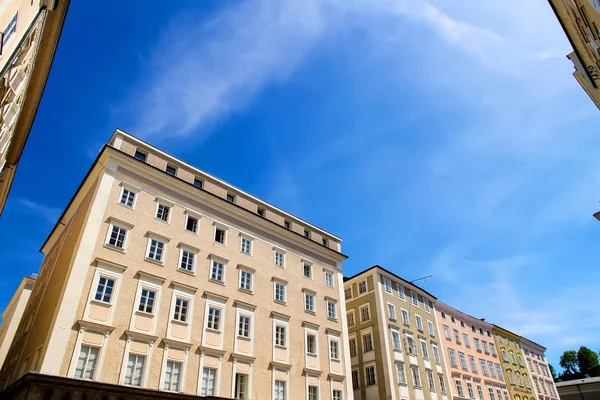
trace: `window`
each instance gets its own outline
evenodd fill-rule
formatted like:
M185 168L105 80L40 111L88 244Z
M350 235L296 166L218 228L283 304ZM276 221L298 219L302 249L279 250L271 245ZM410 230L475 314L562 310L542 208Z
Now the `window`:
M334 285L334 277L332 272L330 271L325 271L325 282L328 287L333 287Z
M453 349L449 349L449 352L451 364L452 367L457 367L457 363L455 351Z
M340 390L333 390L333 399L331 400L342 400L342 391Z
M314 312L315 310L315 297L313 294L305 293L305 310L307 311Z
M360 388L359 381L358 370L352 370L352 384L353 390L356 390Z
M407 384L406 379L405 367L403 363L398 363L397 362L396 367L397 376L399 384L404 385L406 385Z
M426 373L428 384L430 391L435 391L435 384L433 374L434 373L430 370L426 370Z
M318 387L314 386L308 386L308 400L318 400Z
M181 256L180 269L182 269L189 272L193 272L194 271L195 261L195 253L191 251L182 248L181 252Z
M113 224L110 236L108 242L109 245L117 247L122 249L124 248L127 231L127 229L123 227Z
M473 373L477 373L477 366L475 358L473 356L469 356L469 361L471 369Z
M202 376L201 390L200 395L204 396L215 395L216 369L204 367L203 369Z
M281 325L276 325L275 330L275 345L285 347L286 345L286 327Z
M389 303L387 303L388 309L388 313L389 319L395 321L396 319L396 314L395 307L393 304Z
M466 380L466 384L469 397L469 398L474 399L475 397L475 396L472 384L470 380Z
M395 351L401 351L401 342L399 333L397 331L391 331L393 348Z
M391 280L385 277L383 279L385 290L386 292L391 293L392 293L392 285Z
M482 341L484 352L487 354L489 354L489 350L488 343L486 341Z
M459 379L455 379L456 389L457 387L457 392L459 397L464 397L464 391L462 385L462 381Z
M304 231L304 235L305 237L310 239L311 237L311 233L310 231L305 229Z
M158 203L157 207L156 218L164 222L169 222L170 208L169 206L159 203Z
M362 336L363 344L363 353L367 353L368 352L373 351L372 335L369 333Z
M462 321L460 321L461 328L462 326L464 328L465 327L465 323Z
M440 364L440 360L439 353L437 346L433 345L432 346L433 353L434 357L434 360L436 364Z
M339 360L339 342L335 340L330 340L330 355L331 359L335 360Z
M138 308L139 311L147 313L152 314L153 310L153 306L155 298L156 292L148 289L142 289L142 292L140 298L140 302Z
M144 370L145 360L145 356L141 355L133 354L129 354L124 382L125 385L138 386L138 387L142 385L142 378Z
M492 343L489 344L491 352L493 356L497 356L497 352L494 344Z
M358 283L358 289L359 295L367 292L367 284L366 280L365 280Z
M486 332L488 337L492 337L491 333L488 329Z
M147 158L147 154L139 150L136 150L134 157L139 160L143 162L146 162Z
M441 311L440 313L442 318L445 319L446 319L446 315L445 312Z
M316 336L311 334L307 335L307 353L312 354L317 354L316 351ZM354 340L354 344L355 346L355 342ZM355 350L356 352L356 347Z
M160 262L162 262L163 258L165 243L156 239L150 237L149 241L149 245L148 249L147 258L150 259Z
M226 196L226 201L230 202L231 203L235 203L235 195L230 193L227 193Z
M405 299L405 296L404 287L398 284L397 283L398 297L404 299Z
M239 317L238 330L238 335L242 337L249 338L250 336L250 316L244 315L240 315Z
M211 275L211 279L216 281L223 282L224 280L224 268L225 268L224 264L215 260L212 261Z
M446 389L445 382L443 375L444 374L438 374L439 381L440 385L440 390L442 393L446 393Z
M416 315L415 318L417 330L423 332L423 327L422 318L420 316Z
M402 309L401 311L403 324L407 326L410 326L409 314L407 310Z
M474 333L476 333L476 327L473 325L471 325L472 331Z
M490 374L491 377L495 379L496 377L495 369L494 364L493 362L489 361L488 362L488 366Z
M136 193L131 190L124 187L123 186L121 197L119 203L127 207L133 208Z
M275 265L281 268L284 268L285 262L284 253L277 251L275 251Z
M215 242L222 244L225 244L226 235L226 231L224 229L217 227L215 227Z
M465 370L467 370L468 369L466 359L465 354L461 352L459 352L459 357L462 369Z
M77 378L86 379L94 379L94 373L98 356L99 350L98 348L82 345L76 367L74 376Z
M252 240L248 238L244 237L241 237L241 246L240 251L245 254L250 255L251 255L251 250Z
M284 228L289 229L291 229L292 225L291 221L287 220L284 220Z
M428 312L430 312L430 305L429 300L424 298L423 301L425 310Z
M458 330L454 329L454 334L455 340L457 344L461 344L460 335Z
M176 298L176 300L173 319L177 321L183 322L187 322L187 317L189 301L181 298Z
M274 297L276 301L284 303L286 302L286 286L285 284L281 282L275 281L274 284Z
M365 305L365 306L360 307L361 320L361 324L363 322L369 321L370 319L370 309L369 305Z
M411 292L412 301L413 305L417 306L417 308L419 304L418 301L418 294L414 292Z
M469 348L471 347L470 344L468 335L465 333L463 333L463 339L466 347Z
M476 384L479 398L479 400L484 400L484 395L482 387L480 384Z
M167 164L165 171L169 174L173 176L176 176L177 171L177 167L174 166L170 164Z
M352 311L347 313L346 318L347 316L347 322L348 328L354 327L355 325L355 317L354 310Z
M357 352L356 339L352 338L354 339L350 339L349 343L350 351L350 356L353 357L357 356Z
M478 338L474 338L474 340L475 346L477 351L480 352L482 351L480 341Z
M348 300L352 298L352 291L351 287L344 289L345 300Z
M179 362L167 361L164 380L163 389L169 391L179 391L179 386L181 371L182 364Z
M209 307L209 311L207 324L207 328L210 329L217 331L220 331L220 326L221 310L217 308L211 307Z
M449 327L445 325L443 327L446 339L447 339L451 340L451 336Z
M421 341L421 345L423 358L424 360L428 360L429 359L428 352L427 344L425 341Z
M421 387L421 383L420 376L419 372L418 367L411 367L411 372L414 386L417 387Z
M483 328L479 328L479 331L482 336L484 333L484 332Z
M113 289L114 288L115 280L104 277L100 277L99 279L97 288L95 296L95 300L107 303L110 303Z
M253 274L249 271L241 269L240 272L239 288L248 291L252 291L253 287Z
M329 246L329 240L326 238L322 238L322 242L323 246L329 247L327 246Z
M417 349L413 338L412 337L408 337L406 338L406 342L407 350L408 354L417 356Z
M197 177L194 177L193 185L199 188L203 188L203 180Z
M327 303L327 308L328 318L335 319L337 319L337 316L336 303L328 300Z
M488 387L489 396L491 400L495 400L495 396L493 387L489 386Z
M257 210L257 214L261 217L265 218L266 214L266 210L264 208L258 207Z
M485 376L489 376L489 374L486 363L483 359L479 359L482 372Z
M312 278L312 267L310 264L304 263L303 264L303 274L305 278L313 279Z
M274 400L285 400L286 398L286 382L277 380L275 382L274 392L275 390L275 395Z
M237 373L235 379L235 399L247 400L247 375Z
M376 385L376 383L375 366L369 366L365 368L366 384L366 386L371 386Z
M430 321L428 321L428 330L429 334L433 336L434 334L434 330L433 323Z
M186 220L186 224L185 229L190 232L194 233L198 233L198 219L188 214Z

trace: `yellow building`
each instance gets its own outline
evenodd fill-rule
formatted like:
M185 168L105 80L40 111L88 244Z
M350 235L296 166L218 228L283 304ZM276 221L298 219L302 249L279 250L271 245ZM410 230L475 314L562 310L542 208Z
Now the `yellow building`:
M1 32L0 49L0 214L2 213L18 164L34 120L48 76L69 4L70 0L1 0L0 5L0 28Z
M493 330L494 337L498 351L501 356L501 363L508 389L512 400L535 400L536 398L533 388L531 376L525 361L524 354L521 345L521 337L501 327L494 325Z
M295 400L300 399L354 399L347 373L350 366L343 292L341 239L208 174L118 129L99 155L41 249L45 257L23 318L17 337L0 372L0 383L4 388L28 371L166 391L247 399Z
M549 0L551 6L563 29L574 51L567 56L573 62L575 70L573 75L595 104L600 108L600 56L599 52L600 46L600 0Z
M2 324L0 327L0 366L4 363L6 356L15 336L23 314L31 293L35 280L33 277L25 277L22 281L2 314Z

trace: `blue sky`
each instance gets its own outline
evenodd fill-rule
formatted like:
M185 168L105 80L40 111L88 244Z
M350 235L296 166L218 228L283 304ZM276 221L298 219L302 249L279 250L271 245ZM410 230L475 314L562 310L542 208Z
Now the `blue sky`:
M506 0L502 2L459 0L268 0L171 2L107 2L103 7L73 1L46 90L6 208L0 221L1 255L4 274L0 304L3 308L23 275L37 272L42 258L38 250L100 149L116 128L122 128L235 185L344 238L343 251L350 256L344 269L350 275L377 263L410 280L433 274L422 286L455 307L508 328L547 346L549 359L556 367L561 351L583 345L599 350L600 312L598 252L600 225L591 215L600 208L599 112L572 76L568 43L546 0Z

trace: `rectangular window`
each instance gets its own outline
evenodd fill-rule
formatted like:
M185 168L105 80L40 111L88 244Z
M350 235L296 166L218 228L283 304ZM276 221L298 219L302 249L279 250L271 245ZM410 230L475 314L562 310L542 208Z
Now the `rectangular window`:
M156 218L164 222L168 222L169 220L170 211L170 207L160 203L158 203L156 215Z
M250 317L246 315L240 315L239 317L238 330L238 335L242 337L249 338L250 336Z
M501 365L496 363L495 365L496 371L498 378L499 379L503 381L504 379L502 372Z
M327 306L328 318L335 319L337 319L337 313L336 306L335 302L329 301L327 301Z
M397 285L398 295L399 298L405 299L405 296L404 287L400 285Z
M485 400L484 397L484 395L481 384L480 386L478 383L476 386L477 388L479 400Z
M362 306L360 309L361 319L361 323L368 321L370 321L370 308L367 304L367 306Z
M235 377L235 399L246 400L247 400L247 380L248 376L244 374L241 374L237 373Z
M421 383L420 376L419 372L418 367L411 367L411 372L414 386L417 387L421 387Z
M449 349L449 352L451 364L452 367L457 367L457 363L455 351L453 349Z
M342 400L342 391L340 390L334 390L332 391L333 395L333 399L331 400Z
M98 348L82 345L81 348L76 367L74 376L77 378L86 379L94 379L94 373L98 356L99 350Z
M358 287L358 289L359 295L367 292L367 284L366 280L364 281L359 282Z
M407 384L406 379L405 367L403 363L397 363L396 366L398 380L399 384L405 385Z
M477 373L477 366L475 358L473 356L469 356L469 361L471 369L473 373Z
M125 385L136 386L140 387L142 384L142 378L144 370L145 362L145 356L141 355L133 354L129 354L124 382Z
M335 360L339 360L339 342L334 340L330 340L330 355L331 359Z
M274 400L285 400L286 398L286 382L277 380L275 382L275 389L274 387L275 395Z
M180 268L187 271L192 272L194 271L195 257L195 253L192 252L188 250L182 249L181 254L181 261Z
M425 311L430 312L430 305L429 300L424 298L423 300Z
M494 363L490 361L488 361L488 366L490 374L491 377L495 379L496 379L496 375L495 370Z
M482 351L480 341L478 338L474 338L474 340L475 346L477 351L480 352Z
M438 374L439 381L440 385L440 390L442 393L446 393L446 389L445 382L443 375L444 374Z
M392 338L393 349L397 351L401 351L401 342L399 333L397 331L393 331L391 332Z
M491 353L493 356L497 356L497 353L495 345L492 343L489 344L491 352Z
M240 270L240 278L239 287L244 290L251 291L252 289L252 281L253 275L251 272L244 270Z
M373 351L372 335L369 333L362 336L363 344L363 353L367 353L368 352Z
M305 278L313 279L312 278L312 266L309 264L304 263L303 266L303 274Z
M187 215L186 221L186 225L185 229L190 232L194 233L198 233L198 219L189 215Z
M139 160L143 162L146 162L147 158L147 154L141 151L137 150L136 151L134 157Z
M488 343L486 341L482 341L484 352L487 354L489 354L489 350Z
M203 180L197 177L194 177L193 185L199 188L203 188Z
M164 242L160 241L156 239L150 238L150 244L148 250L147 258L157 261L162 262L163 258L164 249L165 245Z
M350 357L355 357L357 354L356 339L350 339L349 342Z
M427 344L425 341L421 341L421 345L423 358L424 360L428 360L429 359L428 355L428 351Z
M414 339L411 337L407 336L405 340L406 340L406 342L407 352L411 355L417 355L417 350Z
M329 240L326 238L322 238L322 242L323 246L329 247Z
M410 326L409 314L407 310L402 309L401 311L403 324L407 326Z
M224 229L217 227L215 229L215 242L222 244L225 244L225 240L226 234Z
M488 391L490 399L491 400L496 400L495 397L495 395L493 387L489 386L488 387Z
M391 280L385 277L383 279L385 290L386 292L391 293L392 293L392 284Z
M278 251L275 251L275 265L279 267L284 268L285 262L284 254Z
M352 298L352 290L351 288L347 288L344 290L345 300L353 299Z
M112 229L111 234L109 238L108 244L122 249L124 248L125 240L127 232L127 229L116 225L112 225Z
M286 329L285 327L280 325L276 325L275 332L275 345L285 347L286 345Z
M366 384L366 386L371 386L376 385L376 383L375 366L370 366L365 368Z
M465 343L465 346L468 348L470 348L470 344L468 335L465 333L463 333L463 339Z
M136 193L126 188L122 188L122 194L119 202L123 205L132 208L134 203Z
M284 220L284 227L287 229L291 229L292 225L291 221L287 220Z
M257 210L257 214L261 217L265 218L266 214L266 210L264 208L258 207Z
M314 386L308 386L308 400L318 400L318 387Z
M355 316L354 311L347 313L347 322L348 328L354 327L355 325Z
M176 300L173 319L177 321L184 322L188 321L187 320L187 315L188 311L189 301L184 299L178 298L176 298Z
M167 164L166 167L165 171L169 174L173 176L176 176L177 171L177 167L174 166L170 164Z
M468 370L468 368L466 360L465 354L461 352L459 352L459 357L461 365L461 368L464 370Z
M489 376L488 370L487 367L485 360L481 359L479 359L482 372L485 376Z
M250 239L243 237L241 237L241 246L240 251L245 254L250 255L251 253L251 248L252 242Z
M222 282L224 281L224 264L213 259L212 264L211 275L211 279L214 280Z
M156 292L151 290L146 289L142 289L142 292L140 297L140 301L138 309L139 311L147 313L152 314L153 310L153 306L155 298Z
M306 293L305 294L305 310L313 312L315 311L315 299L314 295Z
M455 340L457 344L461 344L460 335L458 330L454 329L454 334Z
M353 390L356 390L360 388L359 379L358 370L352 370L352 384Z
M458 396L463 397L464 397L464 391L462 385L462 381L459 379L455 379L456 389L457 387L457 392Z
M208 315L207 328L210 329L217 331L220 331L220 329L221 309L211 307L210 306Z
M316 336L311 334L310 334L306 336L307 344L306 342L307 349L307 353L315 355L316 353Z
M470 380L466 380L466 384L467 390L469 397L469 398L474 399L475 397L475 395L472 384Z
M215 395L216 369L204 367L203 369L202 376L201 391L200 395L205 396Z
M433 323L430 321L428 321L428 331L430 335L434 335L434 330Z
M436 364L440 364L439 352L437 346L433 345L432 344L432 348L434 356L434 360Z
M430 370L426 370L426 372L428 384L430 391L435 392L435 384L433 374L434 373Z
M413 305L417 306L417 308L419 304L418 301L418 294L415 292L411 292L412 301Z
M95 296L95 300L107 303L110 303L115 282L115 280L104 277L100 277L98 283L97 290Z
M388 308L388 313L389 319L395 321L396 319L396 314L395 307L393 304L389 303L387 304Z
M423 332L423 325L422 320L420 316L416 315L415 318L417 330L420 330L418 331Z
M179 391L179 385L182 366L180 362L167 361L165 373L165 377L163 385L163 389L169 391L175 391L175 392Z
M443 328L446 339L452 340L451 339L451 337L450 330L448 326L444 325Z
M275 281L275 300L281 302L285 303L286 301L286 287L283 283Z
M309 239L311 238L311 233L310 231L305 229L304 232L304 236Z
M325 271L325 282L328 287L334 287L334 277L332 272L330 271Z
M227 193L226 198L227 201L231 203L235 203L235 195L231 194L232 193Z

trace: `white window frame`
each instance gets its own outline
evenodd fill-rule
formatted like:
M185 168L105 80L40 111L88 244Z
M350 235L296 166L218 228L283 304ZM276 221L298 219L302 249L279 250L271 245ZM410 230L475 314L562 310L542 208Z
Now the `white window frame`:
M213 304L210 304L207 309L207 313L205 329L212 332L221 333L223 332L223 323L224 308L222 308ZM211 310L215 310L215 311L212 316L211 315ZM218 316L216 313L218 310Z
M280 268L285 269L285 264L286 252L278 248L274 248L274 265ZM281 260L281 264L279 264L278 259L278 255L280 255Z
M126 208L130 209L135 210L139 192L140 191L139 189L124 183L121 183L121 189L118 201L118 204ZM123 196L126 189L131 195L132 193L133 197L132 205L130 206L125 203L122 202Z
M302 260L303 277L307 279L313 280L314 278L313 264L312 263L305 260ZM310 276L306 276L305 271L307 266L310 274Z
M200 228L200 224L201 216L188 210L185 211L184 228L183 226L184 231L195 235L199 235ZM191 231L187 229L188 221L190 218L196 220L196 229L195 231Z
M316 293L311 291L305 290L303 290L303 294L304 308L305 311L313 313L316 313ZM308 298L311 297L312 299L312 309L308 308Z
M225 285L226 284L227 268L227 260L211 255L210 258L210 262L209 275L208 277L209 281ZM215 262L223 265L222 278L221 280L214 278L212 278L214 264Z
M246 292L253 293L254 291L255 270L246 266L238 265L238 289ZM242 287L242 279L244 275L245 274L249 275L250 283L250 288L248 289L244 287ZM211 273L212 275L212 270Z
M401 313L403 325L410 327L410 315L408 311L404 309L401 309Z
M423 323L421 316L417 315L415 315L415 321L417 330L421 332L424 332L424 328Z
M360 332L361 338L361 350L363 354L365 353L369 353L375 350L374 345L372 327L367 329ZM365 343L366 343L365 338L366 336L370 336L370 345L371 349L370 350L366 350Z
M389 278L385 277L383 277L384 289L387 293L392 293L392 282Z
M405 291L404 286L401 285L397 283L397 286L398 298L405 300Z
M370 363L364 366L365 381L365 385L366 387L373 386L377 386L378 379L377 378L377 372L375 363ZM367 370L369 369L372 368L373 370L373 376L374 381L372 384L368 384L367 379L368 375Z
M405 363L403 362L397 362L396 365L396 377L398 381L398 384L403 386L407 386L407 378L406 374Z
M359 305L360 322L361 324L364 323L371 321L372 317L371 319L370 304L368 303L360 306ZM368 314L369 318L367 319L363 319L363 314L362 310L366 308L367 310L368 308Z
M393 351L402 353L402 339L399 330L392 328L391 327L390 332L391 340ZM393 339L395 338L393 337L397 337L397 341Z
M418 293L411 291L411 295L412 305L416 306L414 307L419 307L418 297Z
M355 310L353 309L347 312L347 320L348 328L351 328L356 326ZM352 316L350 319L350 315ZM352 322L352 324L349 323Z
M359 296L363 294L368 293L368 284L366 279L363 280L358 282L357 286L358 288L358 294ZM361 285L364 284L365 290L363 291L361 291Z
M171 219L173 211L173 208L174 204L163 199L158 198L154 201L156 201L156 207L154 215L154 219L158 221L163 222L167 224L170 224ZM158 213L159 211L160 206L168 208L167 219L165 220L159 217Z
M324 269L324 271L325 285L330 288L334 288L335 286L335 276L333 271L328 269ZM330 283L329 281L330 279Z
M219 224L215 222L214 224L213 222L213 234L212 238L214 243L227 247L228 231L228 227L225 226L221 224ZM217 241L216 239L216 235L217 229L223 231L223 243Z
M273 278L273 298L275 302L280 302L278 303L286 304L287 302L287 282L279 279ZM283 300L281 300L277 299L277 285L279 285L283 287Z
M102 348L101 345L84 343L80 343L79 348L79 352L76 352L77 356L74 356L75 362L75 368L73 371L72 376L77 379L88 380L95 381L98 375L99 366L99 362L101 359ZM85 359L84 367L83 372L81 377L75 376L80 356L81 358L82 349L84 346L90 349L90 351L93 349L97 350L96 358L94 362L94 368L92 369L91 378L85 378L86 371L88 370L87 365L88 365L89 351Z
M241 253L248 256L252 256L253 254L253 240L254 239L249 236L242 234L240 234L240 253ZM245 246L244 243L247 243L248 251L244 250Z
M329 340L329 356L330 360L340 361L341 359L341 346L339 338L332 338L330 335ZM337 352L337 356L335 358L332 352L332 344L335 344Z
M111 219L109 225L107 235L105 241L105 246L109 248L124 252L126 250L128 242L130 230L133 228L133 225L113 219ZM122 248L116 245L110 244L111 237L114 227L117 227L125 231L123 242Z
M224 323L227 317L226 298L219 296L210 294L206 294L205 308L204 313L204 320L202 326L203 332L213 332L219 334L219 345L215 346L206 342L207 335L206 333L202 335L202 346L222 350L224 342ZM220 309L219 330L215 330L208 327L209 317L209 312L210 308ZM217 380L220 380L220 370L217 373Z
M387 302L387 306L388 318L393 321L396 321L397 319L396 309L394 304L389 302Z
M169 239L158 235L149 233L148 236L147 246L145 255L145 259L155 263L164 264L167 254L167 250ZM160 260L150 257L150 253L153 239L158 243L162 243L163 247L162 248L161 258Z
M433 336L435 335L435 331L434 326L432 321L428 320L427 322L428 326L428 330L429 334Z
M197 268L198 250L185 245L180 245L180 251L178 263L178 270L186 273L195 274ZM192 269L190 270L183 268L182 269L182 264L184 252L187 252L191 254L193 258L192 265Z
M327 317L330 319L337 320L338 318L337 302L335 299L327 298L326 299ZM332 309L333 311L333 316L331 313Z

